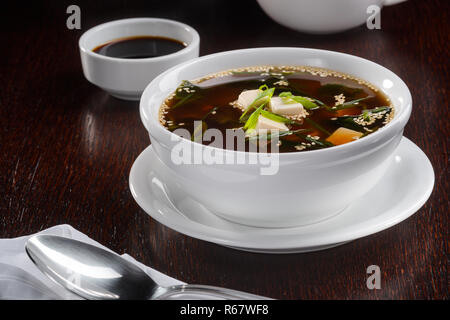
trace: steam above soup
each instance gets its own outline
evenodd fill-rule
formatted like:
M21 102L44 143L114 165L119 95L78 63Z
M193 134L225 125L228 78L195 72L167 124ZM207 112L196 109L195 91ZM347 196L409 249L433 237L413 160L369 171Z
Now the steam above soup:
M242 134L245 142L245 150L249 151L251 144L260 144L264 141L266 147L273 143L273 137L277 138L277 151L282 152L295 152L321 149L352 142L372 133L384 126L393 118L394 111L389 99L379 90L366 81L334 71L310 67L282 67L263 66L235 69L222 72L191 81L184 80L172 95L166 99L160 109L160 122L169 130L177 134L177 129L187 129L193 141L198 133L203 133L208 129L217 129L226 137L226 130L232 130ZM213 142L201 141L206 145ZM232 149L239 150L234 145Z

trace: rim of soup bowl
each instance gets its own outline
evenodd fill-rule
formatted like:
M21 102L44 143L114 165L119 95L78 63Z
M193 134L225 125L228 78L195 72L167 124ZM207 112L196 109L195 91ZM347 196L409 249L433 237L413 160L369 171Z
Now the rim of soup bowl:
M158 88L158 84L170 75L191 65L217 58L229 55L251 53L264 51L276 53L278 51L287 51L292 50L312 53L313 52L335 56L341 56L351 59L356 59L362 62L375 67L388 74L392 82L399 85L398 89L406 98L400 111L394 107L394 117L388 124L363 138L344 144L327 148L315 150L282 153L278 153L280 160L288 160L309 159L320 157L322 163L332 161L327 155L336 155L340 154L346 156L358 154L361 148L370 146L369 151L375 146L384 145L387 141L391 141L398 133L402 131L409 119L412 109L412 96L407 86L401 78L388 69L372 61L353 55L332 51L319 49L292 47L266 47L264 48L257 48L241 49L221 52L200 57L184 62L169 69L155 78L145 89L141 97L140 104L140 115L142 123L151 136L166 143L177 141L182 138L185 143L192 144L199 144L203 149L214 150L222 156L222 153L241 154L239 153L249 154L254 152L230 150L201 144L180 137L167 129L159 122L159 109L162 103L167 97L179 84L178 82L163 99L159 98L158 108L154 107L154 104L149 105L149 100L156 94L162 92ZM375 86L380 90L392 101L392 96L386 93L381 87ZM352 75L351 71L338 70L340 72ZM215 72L205 73L205 76ZM158 110L155 115L154 109ZM334 68L329 70L337 71ZM336 160L335 156L332 160Z

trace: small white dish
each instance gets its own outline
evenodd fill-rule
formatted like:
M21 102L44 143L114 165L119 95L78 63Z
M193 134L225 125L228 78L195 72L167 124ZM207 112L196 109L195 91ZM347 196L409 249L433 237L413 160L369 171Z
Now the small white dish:
M114 21L102 24L88 30L80 37L79 44L80 54L84 74L88 81L101 88L117 98L127 100L138 100L146 86L157 76L168 69L182 62L198 57L200 39L196 30L185 24L171 20L155 18L134 18ZM96 47L114 40L135 36L159 36L178 40L186 44L186 47L174 53L157 57L137 59L129 59L110 57L93 52Z
M309 0L257 0L264 12L271 18L278 23L289 28L306 33L321 34L334 33L344 31L356 27L365 23L369 17L374 14L374 5L381 9L382 7L396 4L407 0Z
M430 161L420 148L408 139L403 137L391 160L388 170L377 185L365 195L357 200L341 213L324 221L306 226L286 228L262 228L246 226L234 223L219 217L191 197L178 185L176 178L158 158L150 146L142 152L133 165L130 174L130 189L135 200L146 213L162 224L188 236L241 250L266 253L287 253L317 251L333 247L381 231L399 223L415 213L426 201L430 195L434 185L434 173Z

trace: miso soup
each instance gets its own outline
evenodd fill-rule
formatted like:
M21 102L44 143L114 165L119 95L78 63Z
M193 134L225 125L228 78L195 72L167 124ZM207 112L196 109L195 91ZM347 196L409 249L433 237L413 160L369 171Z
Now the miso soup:
M245 136L245 150L249 150L250 144L266 140L269 147L274 136L278 137L277 144L279 152L294 152L314 150L332 147L361 139L383 127L393 118L394 110L390 101L380 90L366 81L338 72L317 68L302 66L289 67L260 66L229 70L194 80L185 80L179 86L164 102L160 109L160 121L167 129L176 133L179 128L187 129L193 140L195 134L212 128L220 130L226 138L226 130L237 130Z

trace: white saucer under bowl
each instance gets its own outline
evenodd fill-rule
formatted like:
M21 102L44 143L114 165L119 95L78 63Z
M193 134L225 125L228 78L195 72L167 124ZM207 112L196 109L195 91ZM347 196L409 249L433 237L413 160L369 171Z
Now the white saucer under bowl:
M434 184L434 173L430 161L420 148L404 136L392 158L392 163L385 175L373 189L338 215L321 222L309 225L289 228L260 228L241 225L223 219L214 214L200 203L185 194L177 185L176 179L162 162L155 155L151 146L145 149L136 160L131 169L130 176L130 188L133 196L142 209L153 218L162 224L185 235L241 250L268 253L287 253L316 251L333 247L381 231L399 223L415 213L426 201L430 195Z

